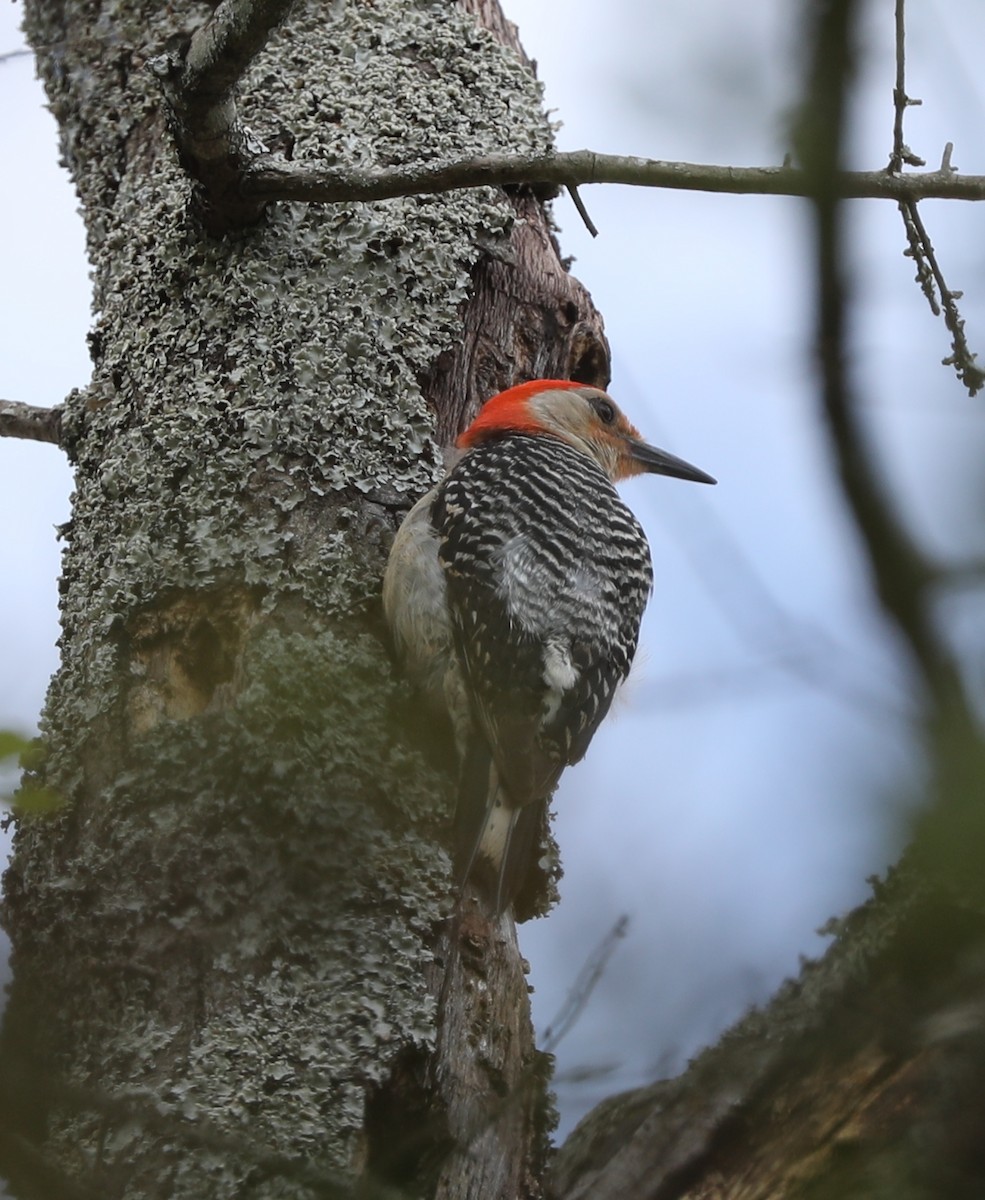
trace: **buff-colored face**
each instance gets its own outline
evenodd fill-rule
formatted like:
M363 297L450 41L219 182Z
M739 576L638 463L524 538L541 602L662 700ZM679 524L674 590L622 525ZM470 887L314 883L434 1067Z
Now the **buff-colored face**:
M599 389L586 387L570 390L549 390L538 394L529 401L530 409L543 429L560 437L597 460L610 479L617 481L643 472L646 468L631 455L631 446L642 443L639 433L609 396Z
M643 441L638 431L609 396L599 389L586 387L570 390L551 389L531 397L529 405L545 432L553 433L594 458L614 483L644 473L663 474L700 482L715 482L711 477L682 460Z

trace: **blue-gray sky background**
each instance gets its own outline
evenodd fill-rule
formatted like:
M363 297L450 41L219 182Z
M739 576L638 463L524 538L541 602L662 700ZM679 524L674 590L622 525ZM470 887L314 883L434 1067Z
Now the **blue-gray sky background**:
M719 477L715 490L663 479L636 480L625 491L651 537L657 580L635 676L584 763L565 777L555 803L566 874L557 912L520 930L532 971L536 1020L546 1026L592 947L624 912L632 923L581 1019L558 1051L563 1130L603 1094L674 1072L752 1003L764 1002L804 956L824 950L818 927L866 897L866 878L896 856L923 778L908 665L874 605L859 548L838 493L818 408L810 342L811 299L807 212L800 201L595 186L582 193L601 235L593 242L564 196L554 205L564 249L604 315L613 351L613 393L649 438ZM689 5L654 5L646 0L505 0L560 121L559 146L736 165L779 164L788 146L787 117L799 85L797 5L777 0L695 0ZM985 398L970 399L941 362L949 339L916 287L895 206L870 200L849 206L855 289L850 361L882 470L925 549L948 559L984 554ZM0 160L8 165L0 199L0 396L47 406L88 379L89 292L81 223L29 57L0 61ZM0 726L32 732L57 655L56 524L68 518L71 477L60 453L50 446L0 439ZM985 41L985 12L975 0L911 4L907 90L925 102L907 113L907 142L935 166L948 140L963 172L985 174L985 93L977 54ZM948 281L959 289L972 347L985 350L985 208L939 201L922 207ZM854 166L882 168L892 147L892 2L870 3L852 142ZM942 618L980 687L985 675L983 594L964 591L941 607ZM19 47L20 4L0 6L0 54Z

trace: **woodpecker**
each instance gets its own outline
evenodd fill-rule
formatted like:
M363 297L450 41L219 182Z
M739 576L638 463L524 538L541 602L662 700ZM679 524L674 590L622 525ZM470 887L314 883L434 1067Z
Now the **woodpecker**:
M539 380L516 386L488 400L457 442L461 456L440 484L414 506L398 531L384 576L384 610L398 657L430 707L448 714L454 731L461 771L456 819L456 873L460 888L469 879L491 878L490 901L497 916L509 906L523 883L542 814L565 767L581 760L632 664L653 578L649 546L643 530L613 484L644 472L712 484L716 480L690 464L648 444L604 391L569 381Z

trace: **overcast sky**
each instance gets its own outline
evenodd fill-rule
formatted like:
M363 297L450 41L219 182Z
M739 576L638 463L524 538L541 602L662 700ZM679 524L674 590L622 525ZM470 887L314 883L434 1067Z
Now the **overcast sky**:
M631 923L582 1019L558 1051L564 1129L601 1095L670 1073L825 944L815 929L866 896L865 878L895 856L922 779L908 668L874 606L860 554L832 476L811 367L807 221L800 201L595 187L582 192L601 236L589 239L566 197L555 203L563 246L605 317L614 358L613 393L648 438L719 477L714 490L667 479L634 480L625 493L649 532L657 580L635 676L585 762L564 778L555 803L566 875L557 912L521 930L541 1030L559 1007L584 958L622 913ZM688 6L607 0L504 0L562 124L560 146L734 165L777 165L787 149L786 114L798 86L794 5L777 0L693 0ZM949 339L913 283L897 211L887 202L859 202L850 206L855 290L851 364L883 469L915 531L936 556L983 554L985 399L970 400L943 366ZM0 192L0 397L50 405L87 380L88 286L81 225L29 58L0 60L0 161L17 166ZM49 446L0 439L0 726L32 732L56 658L56 524L67 519L71 479L59 452ZM907 142L935 165L947 140L962 171L985 174L985 108L977 50L985 41L985 11L978 0L911 5L908 90L925 102L907 114ZM985 210L975 205L927 203L924 212L951 287L960 288L970 341L985 352ZM870 4L862 89L852 129L856 166L883 167L892 145L892 4ZM982 596L966 593L943 612L973 676L984 679ZM20 4L0 5L0 54L17 49Z

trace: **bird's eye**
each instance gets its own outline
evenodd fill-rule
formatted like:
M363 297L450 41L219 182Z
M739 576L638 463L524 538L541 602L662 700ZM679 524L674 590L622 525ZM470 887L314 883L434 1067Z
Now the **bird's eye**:
M594 402L594 408L599 418L604 424L609 425L613 424L616 419L617 412L614 405L607 400L599 399Z

